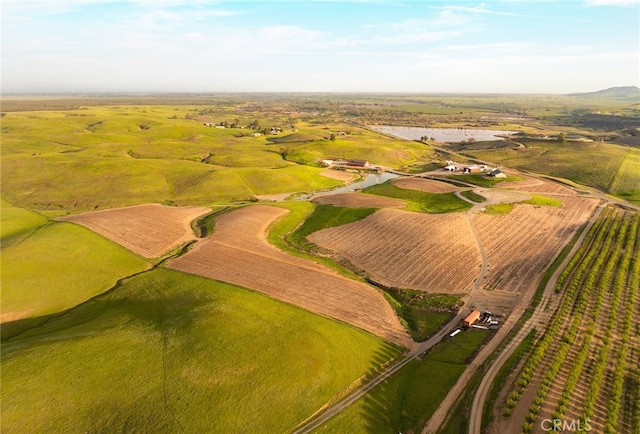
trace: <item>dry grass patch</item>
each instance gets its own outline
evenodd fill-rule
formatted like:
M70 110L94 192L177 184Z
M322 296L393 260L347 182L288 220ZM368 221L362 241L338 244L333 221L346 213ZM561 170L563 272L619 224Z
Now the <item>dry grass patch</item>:
M319 173L319 174L330 179L332 179L347 182L354 181L357 177L357 175L351 172L347 172L342 170L326 169Z
M396 186L405 189L417 190L430 193L447 193L462 190L460 188L448 183L434 180L419 178L398 178L391 182Z

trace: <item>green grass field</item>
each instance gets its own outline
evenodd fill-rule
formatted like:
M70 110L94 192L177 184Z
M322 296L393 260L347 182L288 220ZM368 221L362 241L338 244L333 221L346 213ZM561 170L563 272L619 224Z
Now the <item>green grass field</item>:
M386 288L385 295L392 306L396 311L399 317L403 320L413 339L418 342L422 342L426 340L441 327L454 316L461 303L461 295L439 294L430 294L423 291L404 289Z
M126 280L120 287L68 312L65 316L4 343L2 374L2 433L43 432L58 433L79 432L286 432L306 418L360 377L398 354L398 350L369 334L244 289L173 271L157 269Z
M254 199L256 195L302 192L337 187L341 182L318 175L322 170L316 162L321 159L338 157L367 159L377 164L396 167L429 160L432 154L431 148L409 141L391 139L364 129L342 124L321 126L300 122L300 130L295 132L285 119L264 120L264 122L283 122L284 130L280 135L249 136L254 131L244 128L229 128L221 129L203 126L203 121L215 121L214 116L198 114L203 108L178 106L95 106L72 110L5 113L3 117L3 144L2 148L3 196L12 203L29 209L70 211L108 208L153 202L187 205L213 205ZM322 139L329 128L336 131L346 130L351 133L334 141ZM283 148L290 148L288 158L283 158Z
M523 203L538 206L542 206L561 207L563 203L559 200L554 198L534 194L531 194L532 198L524 201L520 203Z
M27 237L40 227L48 222L47 217L35 212L13 206L2 199L0 203L0 238L2 242L1 248L4 248Z
M408 202L406 210L415 212L438 213L456 212L468 210L472 205L465 201L459 198L453 193L443 193L439 194L424 192L417 190L402 189L395 186L390 183L384 183L367 188L362 192L366 193L390 197L404 200Z
M305 238L312 233L322 229L339 226L360 220L378 210L374 208L353 208L335 207L331 205L317 205L312 213L305 219L304 223L287 237L287 241L296 247L302 250L310 250L310 244Z
M50 221L36 213L15 207L3 207L1 211L3 233L0 277L2 281L2 313L10 318L34 317L59 312L81 303L113 286L118 279L142 271L150 266L148 262L85 228L74 224Z
M617 172L611 187L612 194L619 196L635 204L640 205L640 149L629 148L627 154Z
M482 196L476 193L472 190L465 190L461 192L462 195L468 199L476 203L482 203L486 201L486 199Z
M640 198L638 194L640 190L640 150L602 142L583 143L575 142L569 142L562 144L556 142L527 139L523 139L528 148L524 150L510 150L470 151L475 157L498 164L567 179L617 195L637 204L640 203Z
M488 335L488 331L471 329L460 334L453 338L447 338L431 350L423 360L413 360L390 379L382 383L369 393L315 431L319 433L382 433L395 434L401 432L420 432L424 425L462 373L470 358Z

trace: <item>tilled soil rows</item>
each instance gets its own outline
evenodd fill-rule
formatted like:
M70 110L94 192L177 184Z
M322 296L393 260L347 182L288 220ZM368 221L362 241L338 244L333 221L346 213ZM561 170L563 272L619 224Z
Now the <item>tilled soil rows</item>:
M364 271L375 280L387 286L422 290L443 293L459 293L467 290L477 275L481 264L480 254L465 214L461 213L431 215L390 209L383 209L360 221L337 227L322 230L310 235L309 240L344 257Z
M194 219L211 211L208 207L173 207L156 204L146 204L130 207L98 211L62 217L58 220L73 222L84 226L144 257L149 258L159 257L186 242L195 239L190 224Z
M198 242L192 250L168 263L169 268L175 269L236 284L259 291L281 300L345 322L373 333L397 344L409 347L414 346L393 310L379 291L368 285L345 278L328 268L311 261L289 255L275 248L265 240L265 232L269 224L289 212L284 209L262 205L256 205L225 214L216 220L216 232L211 236Z
M507 215L491 215L479 212L474 215L473 222L486 252L488 260L488 271L484 281L484 288L518 292L524 291L537 276L541 275L579 227L584 224L591 215L598 201L576 197L561 197L562 207L537 206L524 204L518 205Z

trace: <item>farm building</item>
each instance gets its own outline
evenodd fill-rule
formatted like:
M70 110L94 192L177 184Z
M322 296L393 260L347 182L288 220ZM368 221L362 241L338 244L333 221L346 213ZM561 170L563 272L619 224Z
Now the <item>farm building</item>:
M503 172L501 171L497 168L495 168L488 173L488 177L489 176L496 178L507 178L507 175Z
M463 323L464 327L469 327L475 323L480 317L480 311L474 310L463 320Z
M372 164L365 160L358 160L352 159L354 160L348 160L346 165L348 166L346 167L359 168L364 168L368 169L373 168Z
M463 173L478 173L483 172L487 170L487 166L485 165L486 166L471 165L473 166L468 166L463 168Z
M457 166L453 165L448 165L444 167L443 170L450 171L455 171L457 170Z

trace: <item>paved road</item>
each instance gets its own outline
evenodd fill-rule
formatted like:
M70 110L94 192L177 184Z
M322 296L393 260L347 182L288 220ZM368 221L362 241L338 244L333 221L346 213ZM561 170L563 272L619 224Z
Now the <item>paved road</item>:
M297 434L308 433L317 428L330 419L350 406L356 401L370 391L376 386L394 374L411 361L440 342L443 338L459 325L464 316L461 312L437 333L425 342L419 344L404 357L387 368L380 374L368 382L359 387L339 402L323 411L319 416L303 423L296 428L293 434Z
M551 313L555 311L555 307L545 309L546 303L540 302L531 317L524 325L516 336L505 348L484 376L474 398L470 414L469 434L481 434L481 429L482 415L485 401L495 378L502 366L533 328L544 326L550 319ZM600 206L592 218L589 224L582 233L570 252L554 273L548 282L544 290L543 299L548 299L554 294L556 282L559 276L578 249L581 245L584 239L604 208Z

